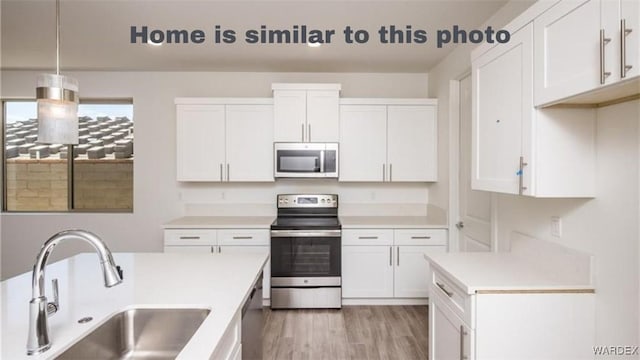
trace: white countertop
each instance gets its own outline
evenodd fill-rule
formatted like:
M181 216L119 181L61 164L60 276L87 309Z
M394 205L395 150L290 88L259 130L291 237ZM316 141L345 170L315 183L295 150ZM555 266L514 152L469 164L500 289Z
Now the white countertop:
M447 227L446 220L435 216L340 216L340 220L343 228L349 229L350 228L442 228L446 229Z
M425 254L425 258L430 262L431 266L443 273L455 281L458 286L468 294L499 292L594 292L594 286L587 283L571 283L560 277L551 270L547 271L531 266L520 258L509 253L449 253L435 254Z
M124 271L123 283L111 288L105 289L97 255L92 253L82 254L48 265L46 271L46 295L51 298L50 282L54 277L59 279L60 311L49 318L51 349L38 356L26 356L26 341L28 325L28 304L31 297L31 271L2 282L2 359L49 359L65 350L82 337L97 327L113 314L130 307L164 308L210 308L211 312L177 358L180 359L207 359L214 352L219 341L242 305L268 258L267 252L261 254L239 253L210 254L148 253L130 253L114 254L115 261ZM77 320L86 316L94 317L92 322L78 325Z
M275 216L192 216L187 216L175 219L163 225L163 228L168 229L208 228L252 228L269 229L271 223L275 220Z

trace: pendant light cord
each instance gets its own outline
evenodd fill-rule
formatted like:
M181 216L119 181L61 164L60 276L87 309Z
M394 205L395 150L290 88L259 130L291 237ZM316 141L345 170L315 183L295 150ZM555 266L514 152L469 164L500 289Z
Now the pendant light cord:
M60 0L56 0L56 75L60 75Z

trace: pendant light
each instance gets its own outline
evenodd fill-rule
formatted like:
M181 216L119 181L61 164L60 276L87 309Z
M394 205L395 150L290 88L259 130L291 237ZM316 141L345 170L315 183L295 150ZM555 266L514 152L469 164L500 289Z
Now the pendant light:
M38 143L53 144L78 144L78 84L77 80L70 77L60 75L60 1L56 0L56 74L43 74L38 77L36 92L38 120Z

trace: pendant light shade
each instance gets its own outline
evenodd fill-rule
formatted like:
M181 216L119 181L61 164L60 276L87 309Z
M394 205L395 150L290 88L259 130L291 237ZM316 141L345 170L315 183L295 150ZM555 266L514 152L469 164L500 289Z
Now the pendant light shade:
M38 118L38 142L48 144L67 144L72 145L78 143L78 83L75 79L65 76L60 75L60 1L56 0L56 74L44 74L39 76L37 80L36 94Z
M65 76L50 74L43 74L38 77L36 90L37 100L38 124L38 142L49 144L78 144L78 84L77 80Z

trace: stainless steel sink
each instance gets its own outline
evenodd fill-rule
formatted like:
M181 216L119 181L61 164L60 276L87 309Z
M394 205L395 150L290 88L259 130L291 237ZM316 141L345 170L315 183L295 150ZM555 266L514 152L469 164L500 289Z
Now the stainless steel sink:
M210 309L129 309L114 315L103 324L87 335L63 353L56 358L60 359L174 359L190 339L210 312Z

